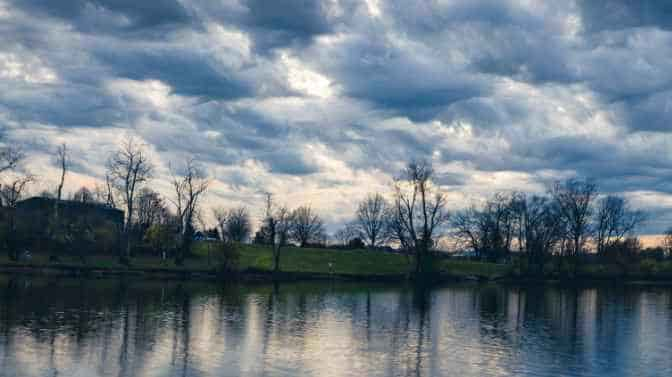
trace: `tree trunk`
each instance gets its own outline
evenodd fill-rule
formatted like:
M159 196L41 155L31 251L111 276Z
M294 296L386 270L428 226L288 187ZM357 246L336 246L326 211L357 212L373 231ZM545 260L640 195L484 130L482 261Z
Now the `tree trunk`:
M276 245L275 242L272 247L273 247L273 261L274 259L273 267L273 271L276 273L280 271L280 245Z

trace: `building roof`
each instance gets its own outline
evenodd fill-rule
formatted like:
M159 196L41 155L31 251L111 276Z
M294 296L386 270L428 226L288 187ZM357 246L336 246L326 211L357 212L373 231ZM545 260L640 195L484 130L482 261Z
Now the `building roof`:
M85 202L70 200L60 200L58 205L72 209L104 211L108 213L117 215L121 214L123 216L123 211L109 206L105 204L94 202ZM17 208L44 208L52 205L58 200L54 198L42 197L31 197L16 203Z

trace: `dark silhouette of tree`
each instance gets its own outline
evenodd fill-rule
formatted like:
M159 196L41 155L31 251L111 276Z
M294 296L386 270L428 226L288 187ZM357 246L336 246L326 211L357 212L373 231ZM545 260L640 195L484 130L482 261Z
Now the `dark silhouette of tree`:
M135 215L133 230L133 235L137 241L144 239L146 233L152 226L165 224L169 222L171 215L166 205L164 200L159 193L145 187L140 190L136 196Z
M483 245L485 236L482 233L482 228L480 222L480 212L473 206L464 210L458 211L451 216L451 225L453 229L453 236L457 240L460 247L470 249L474 251L478 257L483 256L483 249L485 248Z
M665 251L665 252L668 256L672 255L672 227L667 229L664 233L663 237L662 246Z
M5 213L7 213L6 233L5 238L6 246L10 260L18 260L18 247L19 240L17 237L17 223L16 214L14 210L18 201L21 199L28 184L34 181L33 176L29 175L19 176L0 187L0 207L7 207L11 209Z
M3 184L0 188L0 206L3 207L15 208L18 201L22 199L25 194L25 191L29 184L33 183L35 181L35 177L29 173L25 175L19 175Z
M25 156L21 149L19 147L12 145L0 145L0 174L9 171L14 170L18 166L20 162ZM0 141L2 141L4 135L0 131Z
M548 256L552 254L556 246L563 236L563 224L556 204L549 197L534 195L522 202L520 202L521 206L517 207L520 211L522 221L520 225L522 230L521 248L525 251L528 256L530 265L536 269L535 273L543 273L543 267Z
M194 224L197 214L199 202L209 185L209 181L204 171L193 159L189 159L186 163L182 173L180 176L173 173L173 180L174 196L173 203L175 206L178 219L181 238L180 246L175 257L175 264L182 265L186 256L190 251L195 231Z
M155 224L165 223L170 215L168 208L167 208L164 200L158 192L148 188L143 188L138 193L136 201L136 222L144 227L149 227Z
M251 232L251 222L249 213L246 207L240 205L240 207L229 209L215 209L213 212L218 224L221 237L224 240L239 242L244 242L249 239Z
M91 190L86 187L82 186L76 191L72 194L72 200L77 202L84 203L95 203L96 199L94 194Z
M465 247L474 250L479 257L484 257L491 261L494 261L509 254L514 240L518 234L518 221L520 217L516 212L517 203L512 195L497 193L490 199L486 201L482 208L478 209L474 206L458 212L453 216L452 221L454 236Z
M395 189L394 210L391 220L391 227L396 239L401 243L402 247L413 250L415 257L415 271L417 275L425 270L424 260L439 235L440 228L446 223L449 217L446 208L445 195L432 183L433 170L431 165L425 161L411 162L404 170L401 177L395 180L394 189Z
M387 241L386 225L387 221L386 216L389 205L383 196L378 193L367 195L363 201L359 203L356 214L356 224L359 235L363 239L369 247L374 248L383 244Z
M324 238L324 221L314 212L310 206L303 206L292 211L290 225L290 238L294 241L298 243L300 247L304 247L310 243L317 243Z
M598 254L602 254L613 244L621 242L624 238L630 234L640 225L645 221L645 214L641 211L630 209L626 199L622 197L614 195L608 195L598 201L595 219L595 241Z
M551 194L557 206L559 214L564 226L564 242L565 254L574 256L579 255L584 251L584 245L592 233L591 223L594 210L593 206L597 193L597 188L596 184L588 180L574 179L570 179L564 182L557 182L551 190Z
M152 177L153 167L144 149L144 145L139 144L134 138L130 137L123 141L118 150L113 153L108 160L107 165L107 182L111 199L112 198L111 189L113 187L121 193L121 198L126 207L126 216L123 229L126 240L126 245L120 252L120 258L123 263L128 263L131 249L131 239L130 235L134 218L135 202L135 195L147 182Z
M56 157L56 161L61 172L60 177L59 183L57 187L56 194L56 200L57 198L56 206L58 206L58 201L62 200L63 189L67 172L70 164L69 153L68 155L67 144L63 143L57 148Z
M266 193L266 203L265 216L261 228L258 233L258 238L265 241L264 243L271 244L273 252L273 272L280 272L280 264L281 250L282 246L286 245L289 238L290 228L292 225L292 217L290 212L286 206L276 206L273 201L273 197L271 193Z

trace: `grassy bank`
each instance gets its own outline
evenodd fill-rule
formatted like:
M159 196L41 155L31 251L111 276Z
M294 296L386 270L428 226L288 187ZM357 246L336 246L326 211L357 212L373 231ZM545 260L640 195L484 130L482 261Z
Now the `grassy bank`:
M356 279L405 280L412 267L413 260L405 255L367 250L347 250L286 247L282 249L281 270L289 279L322 278L332 276ZM30 271L50 267L63 270L91 270L120 273L126 271L140 273L148 272L159 278L166 276L196 276L200 274L213 275L217 267L220 258L212 244L200 242L195 244L191 257L187 258L183 266L176 266L172 260L163 261L159 258L151 256L135 256L130 267L119 264L117 256L103 255L88 256L84 264L79 258L70 256L62 257L60 263L50 263L46 254L35 254L30 261L10 262L5 253L0 254L0 268ZM569 275L572 280L632 281L672 281L672 261L657 261L646 259L625 265L610 263L595 263L579 265L568 274L563 263L548 263L544 269L543 280L560 280ZM505 278L515 281L538 280L538 276L528 276L525 272L526 268L517 262L510 264L499 264L452 259L438 259L434 268L445 279L476 278L480 280L490 280ZM239 245L239 272L248 276L256 275L269 276L272 269L272 252L270 247L257 245Z
M411 268L412 259L400 254L359 250L315 249L307 248L287 247L282 249L281 268L283 272L304 275L333 274L352 277L376 277L398 279L402 280ZM192 257L187 258L183 266L176 266L172 260L163 261L159 258L148 256L137 256L132 259L131 270L153 270L195 272L213 271L217 265L219 257L212 246L200 241L195 245ZM0 265L9 266L22 266L39 268L48 267L60 267L75 268L85 266L89 269L112 270L122 270L128 267L119 264L116 256L98 255L88 257L85 264L77 257L63 257L59 264L50 263L46 255L36 253L29 262L10 262L3 253L0 258ZM487 263L453 260L439 260L435 269L445 275L458 278L473 276L483 279L492 279L508 275L511 266ZM249 272L263 273L272 271L272 252L270 247L257 245L239 245L239 269L242 273Z

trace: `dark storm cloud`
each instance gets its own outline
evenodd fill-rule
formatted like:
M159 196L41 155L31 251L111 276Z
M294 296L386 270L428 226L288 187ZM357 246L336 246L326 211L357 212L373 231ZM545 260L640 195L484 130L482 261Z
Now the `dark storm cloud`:
M620 0L606 0L602 1L578 1L586 29L593 31L613 30L636 27L654 27L668 29L672 28L672 3L664 0L642 0L638 1Z
M22 85L14 87L10 90L0 91L0 108L12 115L15 120L22 122L36 122L46 124L54 124L64 127L91 126L109 126L122 121L126 121L127 114L119 106L119 101L98 88L85 86L59 87L54 86L45 88L37 85Z
M336 77L348 95L370 102L387 109L399 112L416 120L432 119L444 106L456 101L484 94L490 89L487 80L476 72L469 71L462 67L444 63L439 59L423 55L427 51L409 51L394 45L392 41L382 40L377 36L371 38L353 37L339 43L338 47L326 51L317 46L314 52L323 70Z
M125 0L75 0L61 1L39 0L14 0L13 5L21 8L36 17L47 15L53 17L59 18L70 24L78 30L85 32L96 32L135 31L143 29L186 24L192 20L188 10L183 7L178 0L155 0L147 1Z
M143 50L139 49L129 51L111 50L104 49L95 52L95 56L103 63L111 68L117 76L125 77L136 80L155 79L169 84L176 93L191 96L199 96L208 98L229 99L249 96L253 90L250 83L245 82L233 72L220 65L207 56L202 56L188 49L179 49L170 48L166 49Z
M282 46L290 45L295 42L303 44L307 43L315 36L332 32L332 25L327 15L326 2L315 0L291 0L279 1L249 0L245 2L247 11L243 21L246 25L254 30L255 41L259 50Z
M670 90L630 99L619 103L616 107L624 120L634 129L646 131L672 132L672 87Z

